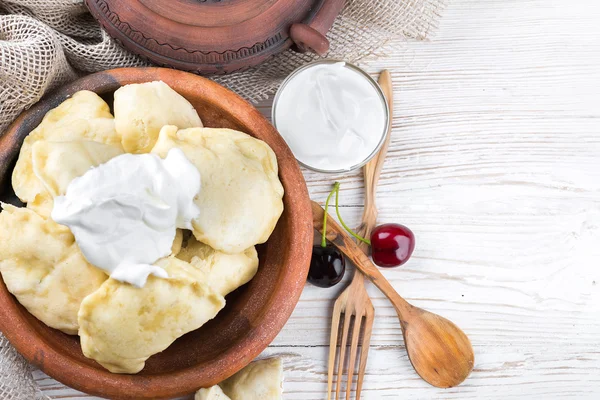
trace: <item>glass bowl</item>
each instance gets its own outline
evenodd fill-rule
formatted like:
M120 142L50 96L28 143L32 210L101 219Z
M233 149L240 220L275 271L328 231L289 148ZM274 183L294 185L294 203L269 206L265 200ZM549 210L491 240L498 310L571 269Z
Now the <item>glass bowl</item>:
M384 143L389 130L389 119L390 111L384 93L378 83L366 72L355 65L344 61L332 59L314 61L298 68L287 77L280 86L277 91L273 102L272 111L272 124L279 130L277 122L277 112L280 98L286 87L290 82L302 72L313 67L326 64L344 63L346 67L358 72L376 91L379 96L384 112L384 129L380 132L373 132L380 137L377 145L374 149L365 159L345 169L322 169L306 164L295 156L299 164L306 168L317 172L326 173L341 173L353 171L362 167L377 154ZM294 152L293 148L290 149ZM285 141L285 136L283 135Z

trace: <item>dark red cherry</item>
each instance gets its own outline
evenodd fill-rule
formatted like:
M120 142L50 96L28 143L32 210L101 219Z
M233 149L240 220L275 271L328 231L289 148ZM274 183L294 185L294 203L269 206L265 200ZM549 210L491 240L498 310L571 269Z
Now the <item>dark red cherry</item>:
M381 267L395 267L403 264L409 259L413 252L415 245L415 238L413 233L408 227L398 224L394 224L390 223L381 225L376 227L371 234L371 252L374 263Z
M323 247L320 245L314 245L313 249L308 278L309 282L316 286L326 288L331 287L340 282L344 275L345 271L345 260L341 252L334 247L330 245Z

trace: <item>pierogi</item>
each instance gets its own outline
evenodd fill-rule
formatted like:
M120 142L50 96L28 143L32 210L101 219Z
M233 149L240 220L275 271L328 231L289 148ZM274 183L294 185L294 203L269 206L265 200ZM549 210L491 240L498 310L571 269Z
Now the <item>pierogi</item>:
M171 249L171 255L174 256L178 255L182 248L183 240L184 236L183 231L182 229L177 229L176 233Z
M200 172L202 180L202 189L194 201L201 210L200 216L192 222L194 236L199 240L217 250L233 254L239 253L257 244L264 243L272 233L283 210L283 188L278 178L278 167L274 152L267 144L244 133L229 129L195 128L180 130L174 126L165 126L160 132L158 140L152 152L164 158L171 148L180 148Z
M45 191L40 193L35 196L33 201L27 203L26 207L31 210L35 212L39 215L45 217L50 217L53 207L54 203L53 196L49 192Z
M47 191L53 198L65 194L68 186L74 179L81 176L91 168L106 162L124 152L120 146L111 145L85 140L78 140L63 142L54 142L41 140L33 143L32 150L33 172L42 183Z
M283 369L281 359L277 358L270 358L262 360L255 361L231 377L219 384L223 392L232 400L282 400Z
M80 91L46 114L39 126L35 129L24 139L17 162L12 175L12 185L15 193L23 203L34 202L37 195L43 196L46 192L44 185L36 176L33 169L32 148L34 143L41 140L54 141L88 140L120 147L121 139L115 130L113 117L110 113L109 106L95 93L88 91Z
M145 286L141 288L109 278L99 289L84 299L79 312L79 317L81 344L84 355L95 360L113 373L136 373L143 369L146 360L151 356L164 350L179 337L200 327L215 316L225 306L225 298L202 281L202 276L195 267L186 262L173 257L169 257L160 260L155 264L169 273L169 278L164 280L150 275Z
M209 388L203 388L197 391L194 397L194 400L233 400L226 395L218 385L216 385Z
M211 387L198 390L195 396L194 400L282 400L283 370L281 359L277 358L270 358L253 362L237 373L219 384Z
M257 253L254 247L245 250L244 252L236 254L228 254L215 250L209 246L196 240L192 236L184 247L183 245L176 257L189 263L196 267L203 275L202 280L218 293L224 296L250 281L254 276L258 269L259 262Z
M168 280L150 276L143 289L112 279L107 280L99 290L87 297L81 305L79 316L81 344L84 354L88 357L94 359L110 371L117 373L136 373L140 371L149 357L165 349L176 339L186 333L196 329L215 316L225 305L224 296L251 280L258 268L258 257L255 249L251 248L243 253L235 255L224 254L190 238L185 246L181 246L176 258L172 256L158 261L156 265L164 268L169 275Z
M77 315L82 299L97 289L108 277L100 270L88 263L81 253L69 229L37 214L31 210L3 204L3 210L0 214L0 272L8 289L29 312L50 327L60 330L68 334L77 334L78 329Z
M122 136L122 146L128 153L149 153L156 141L161 128L166 125L174 125L180 128L203 127L202 123L196 111L188 101L162 81L156 81L139 84L132 84L124 86L117 90L114 95L115 124L117 132Z

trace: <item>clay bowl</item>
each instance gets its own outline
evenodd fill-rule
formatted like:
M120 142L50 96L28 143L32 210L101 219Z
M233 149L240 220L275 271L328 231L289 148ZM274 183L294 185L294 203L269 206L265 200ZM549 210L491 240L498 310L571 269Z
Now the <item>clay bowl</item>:
M40 123L45 113L79 90L91 90L101 95L112 105L112 93L122 85L157 80L163 80L192 103L206 126L233 128L250 134L268 143L278 156L280 178L285 189L284 212L273 234L266 244L259 246L260 267L258 273L251 282L227 297L227 305L216 318L198 330L181 337L165 351L152 357L147 361L145 369L136 375L111 374L95 362L84 357L80 349L78 337L67 335L47 327L26 311L7 290L0 279L0 330L25 358L55 379L76 389L95 395L111 398L168 398L191 393L199 388L216 384L244 367L268 346L285 324L297 303L307 276L312 245L312 217L307 189L299 167L288 147L275 129L254 107L232 92L207 79L183 72L159 68L126 68L102 72L87 76L51 94L19 117L0 140L0 200L20 205L12 192L10 181L12 169L24 137Z

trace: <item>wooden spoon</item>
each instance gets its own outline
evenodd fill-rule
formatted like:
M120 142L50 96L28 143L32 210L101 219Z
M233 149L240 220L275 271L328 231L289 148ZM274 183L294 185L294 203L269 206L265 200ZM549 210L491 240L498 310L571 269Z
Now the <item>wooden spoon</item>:
M376 192L379 179L387 154L391 136L393 113L393 90L392 86L391 75L388 70L383 70L380 74L378 82L385 96L389 109L389 115L388 119L389 123L387 134L385 139L377 155L366 164L363 168L365 191L364 209L361 224L356 230L357 234L365 238L370 237L372 230L375 228L378 214L376 203ZM368 254L369 246L363 242L357 243L362 251ZM357 274L354 276L361 276L361 274Z
M446 388L458 385L465 380L473 369L474 361L474 355L471 343L463 331L450 321L435 314L411 305L399 295L378 269L346 232L334 219L328 216L326 237L355 264L357 268L375 284L391 302L398 314L409 358L416 372L427 382L436 387ZM317 203L312 202L313 220L314 228L321 232L323 228L324 209Z

